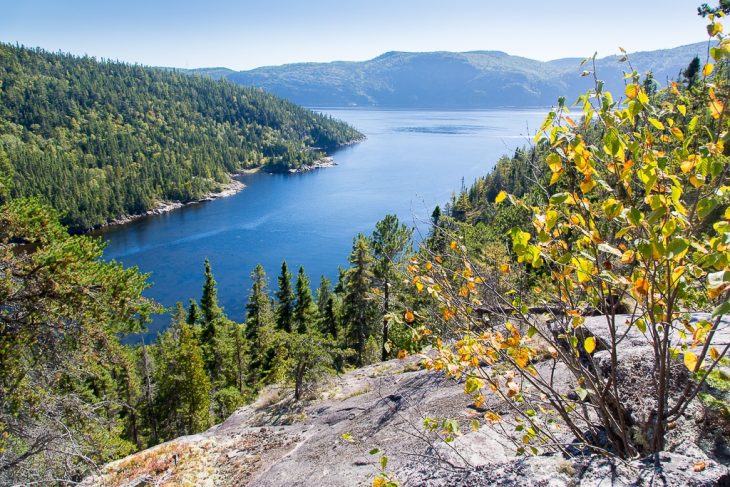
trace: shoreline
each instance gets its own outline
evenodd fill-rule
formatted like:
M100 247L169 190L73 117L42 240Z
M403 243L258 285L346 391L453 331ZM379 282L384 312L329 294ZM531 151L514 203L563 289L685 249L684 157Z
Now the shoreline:
M235 195L247 187L245 184L235 178L238 176L255 174L264 170L265 172L265 166L261 166L253 168L244 169L234 174L229 174L231 181L224 185L223 189L217 192L211 192L199 199L186 202L174 201L167 201L161 202L153 208L143 213L134 215L126 215L112 219L105 223L86 230L82 232L89 234L106 230L111 227L123 225L151 216L160 215L185 207ZM322 168L334 167L338 165L332 156L326 156L315 161L310 165L288 170L283 174L298 174ZM276 174L276 172L270 172L270 174Z
M293 174L302 173L310 171L317 169L324 168L333 167L338 165L332 156L326 156L313 162L311 165L301 166L297 168L288 169L288 173Z
M94 227L85 231L84 233L91 233L112 227L127 224L140 219L151 216L164 214L180 208L231 196L236 194L245 189L246 185L234 177L243 174L251 174L258 172L259 168L244 170L234 175L230 175L231 181L225 185L220 191L207 193L202 198L186 202L174 201L167 201L161 202L153 208L143 213L132 215L126 215L112 219L105 223Z

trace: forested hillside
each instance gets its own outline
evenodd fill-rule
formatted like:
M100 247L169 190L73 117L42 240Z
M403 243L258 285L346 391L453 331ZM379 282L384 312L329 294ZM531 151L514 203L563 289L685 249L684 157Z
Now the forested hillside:
M0 158L8 158L13 169L12 197L38 196L60 211L66 224L81 229L98 225L118 216L142 213L164 200L193 201L229 182L229 174L266 164L271 170L285 170L312 163L336 147L360 138L361 134L345 124L302 108L257 89L238 86L232 83L141 66L0 44Z

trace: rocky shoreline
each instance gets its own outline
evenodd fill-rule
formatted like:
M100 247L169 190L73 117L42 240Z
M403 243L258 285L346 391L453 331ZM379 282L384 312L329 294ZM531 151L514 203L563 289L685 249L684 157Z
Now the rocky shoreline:
M333 157L328 156L320 159L316 161L309 165L304 165L297 168L293 168L288 170L289 173L301 173L310 171L315 169L331 167L337 166L337 163L335 162Z
M93 228L94 231L113 226L126 224L145 217L163 214L183 207L234 195L244 189L246 185L232 176L231 180L221 191L209 193L202 198L188 202L172 201L161 202L155 207L143 213L135 215L126 215L110 220L106 223Z

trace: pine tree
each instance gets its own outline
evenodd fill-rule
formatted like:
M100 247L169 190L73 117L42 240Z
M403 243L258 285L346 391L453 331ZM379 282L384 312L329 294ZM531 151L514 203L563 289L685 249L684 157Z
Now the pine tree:
M405 225L400 223L396 215L387 215L384 219L378 222L370 240L373 254L375 261L373 268L375 283L380 292L381 300L382 324L381 360L385 361L388 357L389 338L388 334L389 328L389 318L392 287L397 279L397 272L398 266L402 259L410 251L412 230Z
M283 261L281 268L281 273L278 279L278 290L276 294L278 301L276 312L276 322L277 328L290 333L292 330L294 307L294 294L291 285L292 276L288 268L286 261Z
M311 292L309 279L306 274L304 268L300 267L298 273L296 284L296 303L294 307L294 322L298 333L306 333L312 325L316 323L318 318L318 309L314 302Z
M344 301L345 315L350 341L356 353L356 363L358 367L363 365L363 354L366 342L372 330L372 320L373 314L372 303L369 296L373 278L372 266L373 262L367 239L360 233L354 240L353 249L349 259L351 266L347 273L346 282L346 293Z

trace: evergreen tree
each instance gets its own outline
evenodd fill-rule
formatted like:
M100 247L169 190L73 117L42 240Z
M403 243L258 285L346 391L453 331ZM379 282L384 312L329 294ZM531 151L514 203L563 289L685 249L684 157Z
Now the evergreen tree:
M267 350L266 341L267 329L271 328L274 323L272 305L268 293L268 280L263 267L259 263L251 274L251 278L253 282L246 307L245 339L247 346L247 382L252 388L256 389L262 377L262 371Z
M334 359L337 354L337 348L334 342L323 337L315 330L308 333L280 333L283 346L287 352L287 359L281 364L285 369L285 377L294 387L294 397L296 401L300 400L305 392L327 374L333 372Z
M381 298L382 326L381 353L381 360L385 361L388 357L389 338L388 334L390 317L389 316L393 286L396 282L398 267L403 257L410 251L412 230L405 225L400 223L396 215L387 215L384 219L378 222L370 240L372 249L372 253L375 260L373 268L374 279Z
M195 300L190 298L189 303L188 312L186 322L191 325L194 325L198 323L200 319L200 310Z
M701 62L698 56L695 56L690 63L686 69L682 73L688 88L692 88L699 78Z
M306 333L312 325L316 323L318 318L318 309L314 302L311 292L309 279L306 274L303 267L300 267L298 273L296 284L296 302L294 308L294 322L297 333Z
M338 337L338 328L339 330L337 315L335 311L335 297L333 294L327 301L324 312L322 316L322 327L323 333L329 334L335 341Z
M644 79L643 84L644 89L648 97L653 97L657 91L657 87L658 83L654 78L652 71L648 71Z
M210 424L209 410L210 406L211 382L205 370L205 364L202 351L192 326L187 323L183 306L179 302L171 326L158 337L156 349L158 366L155 374L158 391L156 400L158 413L164 421L160 421L160 430L161 440L174 438L181 435L197 433L207 428Z
M205 280L201 302L201 307L203 320L207 324L211 323L214 319L222 315L222 309L219 307L217 297L217 287L216 282L212 273L211 266L209 261L206 257L204 265L205 267Z
M277 328L290 333L292 330L295 297L291 285L292 276L288 268L286 261L283 261L281 268L281 273L278 279L278 290L276 294L278 301L276 312L276 322Z
M349 259L351 266L347 273L346 280L346 292L344 301L345 313L349 339L356 353L356 366L363 366L363 354L366 342L372 331L372 321L373 315L372 302L369 296L373 278L373 259L371 255L367 239L360 233L354 240L353 249Z
M320 316L324 316L326 308L330 298L332 297L331 281L327 277L323 275L320 280L320 285L317 291L317 305Z

